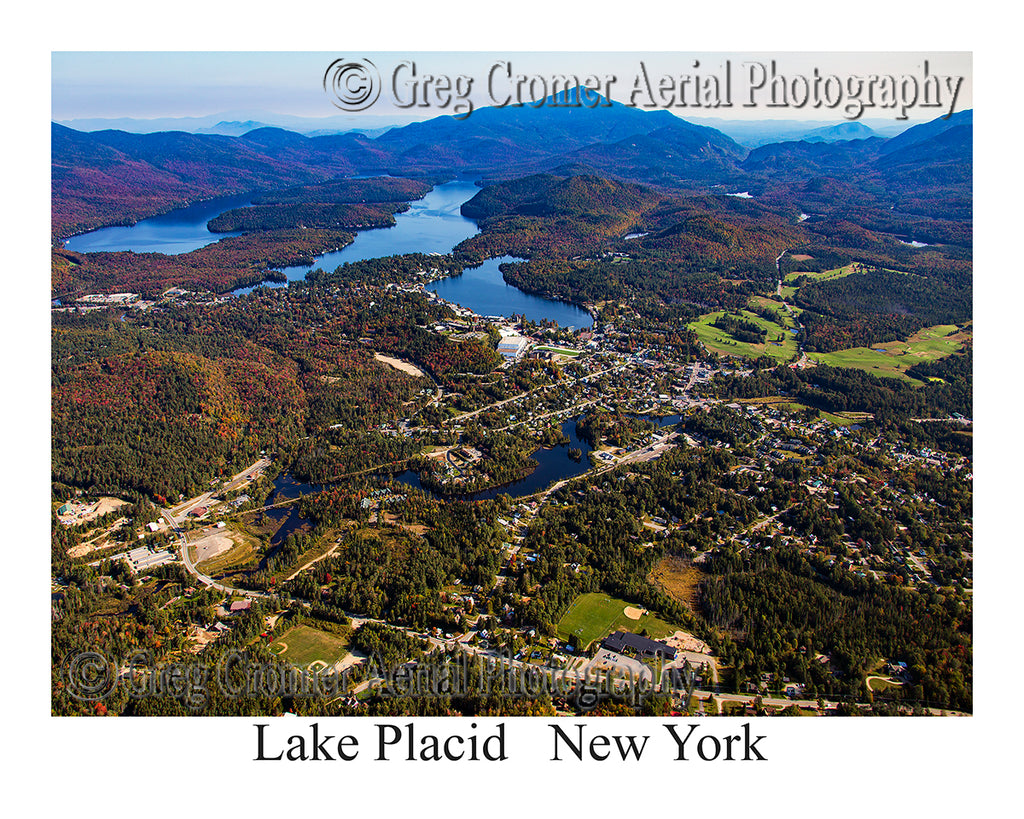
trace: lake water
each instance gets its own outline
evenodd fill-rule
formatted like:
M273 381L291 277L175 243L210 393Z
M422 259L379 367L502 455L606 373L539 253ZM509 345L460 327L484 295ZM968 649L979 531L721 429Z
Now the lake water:
M527 293L505 282L499 267L501 263L519 261L513 257L505 256L486 260L480 267L466 269L460 276L448 277L431 283L426 287L445 300L463 306L482 316L507 316L523 314L532 321L553 320L563 327L587 328L593 325L593 319L588 312L570 303L548 299Z
M273 482L274 490L268 498L268 505L326 490L329 486L318 484L303 483L290 474L285 473L278 476ZM311 524L309 520L299 514L295 505L266 510L266 515L280 525L270 542L271 547L279 546L289 535Z
M591 468L588 454L592 449L588 443L577 436L575 427L577 419L573 418L564 422L561 426L562 433L569 439L569 443L546 449L541 448L531 453L532 459L538 462L538 466L527 477L509 484L458 497L461 500L477 500L492 499L501 494L516 498L532 494L544 489L556 481L582 474ZM421 485L418 475L411 471L406 471L396 476L395 480L431 493ZM578 462L571 458L568 451L573 447L582 450L582 456Z
M471 182L456 181L434 187L423 199L411 202L408 210L395 216L396 224L391 227L357 232L353 242L341 250L318 257L312 265L281 268L289 282L304 279L309 271L317 268L330 272L345 263L409 253L449 253L458 243L479 232L476 223L460 214L461 205L481 190ZM233 291L239 295L249 292L254 288L243 288ZM284 283L267 283L262 286L288 286Z
M207 222L229 209L250 206L251 195L246 194L212 199L143 220L134 225L104 228L70 238L64 243L68 249L76 252L131 251L138 253L153 252L175 255L192 251L237 233L212 233L207 228Z
M314 267L330 272L345 263L408 253L449 253L457 244L478 233L477 223L461 215L461 206L480 190L470 181L454 181L435 187L422 199L411 202L408 211L397 214L394 227L357 232L353 242L341 250L318 257L313 265L282 268L287 282L268 282L257 286L284 287L290 281L302 280ZM156 252L172 255L189 252L233 234L212 234L206 227L208 221L228 210L251 205L251 195L238 195L213 199L143 220L130 227L108 227L74 237L65 242L68 249L81 252L113 251ZM589 313L571 304L528 294L506 283L498 269L499 264L512 258L489 259L479 267L466 270L462 275L431 284L430 288L443 298L482 315L505 316L522 314L532 321L553 320L562 326L589 327L594 323ZM252 292L253 286L232 291L236 296Z

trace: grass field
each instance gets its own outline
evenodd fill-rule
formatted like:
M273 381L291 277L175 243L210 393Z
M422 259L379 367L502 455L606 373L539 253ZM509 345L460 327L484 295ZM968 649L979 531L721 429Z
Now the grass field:
M644 629L651 638L665 637L673 633L677 628L650 614L644 614L637 621L627 617L623 611L631 604L603 593L587 593L575 599L557 625L558 636L567 641L572 641L583 648L617 630L639 633Z
M807 277L807 280L813 282L821 282L828 281L848 276L860 267L856 262L843 267L821 272L799 271L795 271L787 275L784 280L784 284L790 284L802 276Z
M771 405L789 412L797 412L811 408L808 405L779 396L771 396L761 398L739 399L737 403L746 404ZM837 425L848 426L869 420L873 417L870 413L849 411L840 413L834 413L823 411L819 411L821 417L826 419Z
M784 326L788 328L794 328L796 324L789 312L790 311L797 315L801 313L802 309L792 305L788 305L777 299L760 296L751 296L747 303L749 307L767 307L774 310L782 316L784 320Z
M306 625L298 625L289 630L270 644L269 649L283 659L300 668L305 668L312 662L319 661L331 666L347 653L347 640L337 635L324 632Z
M899 378L918 384L923 383L904 374L906 370L916 364L943 358L957 351L970 336L970 331L961 331L954 325L938 325L924 328L904 342L891 342L879 344L872 348L859 347L827 353L808 354L810 358L820 363L838 367L847 367L865 370L879 376Z
M741 310L740 314L742 318L756 324L767 332L767 339L765 344L755 344L740 342L724 331L710 325L718 318L723 315L723 311L706 314L687 325L695 331L700 341L708 349L719 354L755 358L765 354L780 362L785 362L795 358L797 351L796 339L788 329L746 310Z
M576 357L582 353L578 350L559 348L547 346L533 347L533 352L546 352L569 357Z
M847 413L837 414L825 411L821 411L820 416L839 426L851 426L869 419L871 417L866 413Z

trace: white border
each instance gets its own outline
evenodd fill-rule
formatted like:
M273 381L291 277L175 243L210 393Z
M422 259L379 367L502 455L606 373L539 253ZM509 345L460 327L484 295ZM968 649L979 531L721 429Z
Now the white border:
M448 814L464 810L499 816L577 811L796 814L815 810L833 816L915 813L942 817L972 813L984 805L1017 804L1010 791L1016 773L1018 648L1009 631L1020 540L1019 527L1003 510L1013 510L1019 436L1011 402L1017 391L1011 334L1020 328L1009 311L1020 302L1015 215L1018 153L1016 43L1009 41L1010 20L950 2L905 8L878 1L836 5L823 3L755 4L588 7L534 3L381 5L353 9L348 3L263 7L186 2L169 5L52 3L31 8L28 34L10 21L14 49L3 56L10 95L4 119L6 166L14 182L3 201L8 243L7 402L7 518L15 520L6 540L9 627L19 636L5 663L4 700L13 718L4 738L6 756L15 758L12 795L86 815L133 809L158 817L198 810L231 812L273 807L298 811ZM976 717L960 720L757 720L774 758L768 763L601 765L548 764L547 721L506 720L522 754L506 764L367 764L351 771L336 762L261 768L252 763L252 720L77 720L49 718L48 608L42 594L48 572L47 499L48 472L47 305L49 51L78 49L333 50L343 49L562 50L973 50L978 121L976 163L977 540ZM661 731L650 720L589 721L598 730ZM640 796L649 788L678 795L667 799ZM33 770L50 780L40 791Z

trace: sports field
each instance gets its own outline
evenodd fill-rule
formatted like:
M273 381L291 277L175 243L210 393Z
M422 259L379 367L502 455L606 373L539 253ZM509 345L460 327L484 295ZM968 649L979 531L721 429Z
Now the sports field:
M583 648L617 630L639 633L644 629L651 638L665 637L673 633L677 628L652 615L645 613L634 619L626 614L629 607L635 615L638 609L627 602L599 592L581 595L573 601L557 625L558 636L564 640L573 642Z
M268 649L283 659L300 668L305 668L315 661L331 666L347 653L347 640L337 635L332 634L304 625L298 625L289 630L271 644Z

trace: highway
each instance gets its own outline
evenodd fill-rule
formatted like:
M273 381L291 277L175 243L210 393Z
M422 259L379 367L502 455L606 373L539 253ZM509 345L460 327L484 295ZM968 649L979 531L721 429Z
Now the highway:
M226 486L213 491L207 492L186 501L176 507L177 515L170 509L158 508L159 513L179 539L179 546L182 560L187 572L203 585L228 594L237 593L250 597L266 598L270 595L248 590L239 589L216 582L213 578L199 572L189 554L187 537L181 525L189 511L208 502L212 495L225 489L234 489L251 479L253 475L271 464L270 459L262 458L250 466L233 476Z
M208 504L213 496L223 491L230 491L237 488L250 480L255 473L264 469L270 465L271 461L266 458L261 458L250 466L233 476L228 483L223 486L210 490L183 502L168 510L160 509L161 513L166 517L170 516L176 523L181 523L192 509Z
M232 587L217 582L212 578L198 571L189 554L189 544L185 533L178 525L167 510L160 509L160 512L179 539L179 544L182 560L187 572L195 578L200 584L228 594L238 593L248 597L268 598L269 595L254 591Z

